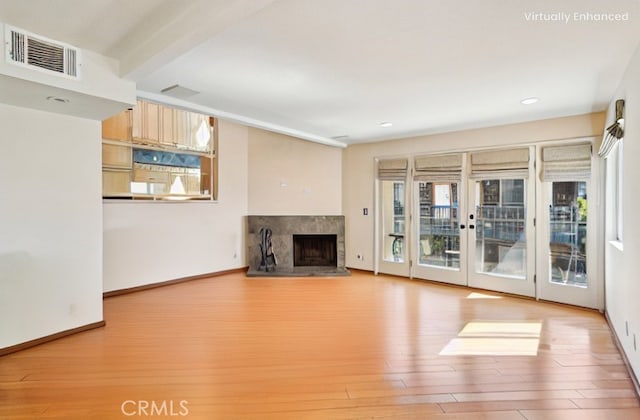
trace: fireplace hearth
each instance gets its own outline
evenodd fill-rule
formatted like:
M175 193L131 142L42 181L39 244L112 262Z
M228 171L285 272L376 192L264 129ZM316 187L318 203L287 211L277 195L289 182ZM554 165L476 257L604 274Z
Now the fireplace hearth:
M321 276L328 277L350 275L345 266L345 239L344 216L270 216L250 215L248 219L248 233L247 237L249 265L248 276L257 277L300 276ZM273 271L260 270L261 254L259 233L261 229L268 229L272 232L271 239L272 251L278 264Z

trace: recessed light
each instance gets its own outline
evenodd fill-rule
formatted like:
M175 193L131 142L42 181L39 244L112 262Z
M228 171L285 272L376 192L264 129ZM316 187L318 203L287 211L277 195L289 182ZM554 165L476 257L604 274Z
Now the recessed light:
M53 101L61 103L69 103L70 101L69 99L61 97L53 96L49 96L45 98L50 101Z
M536 103L539 101L539 98L535 97L529 97L524 99L523 98L520 102L524 105L528 105Z
M381 121L380 126L385 128L390 127L393 125L391 122L382 122Z

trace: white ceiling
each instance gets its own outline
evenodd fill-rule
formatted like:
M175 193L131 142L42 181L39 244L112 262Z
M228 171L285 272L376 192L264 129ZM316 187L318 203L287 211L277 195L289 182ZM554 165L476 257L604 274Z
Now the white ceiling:
M327 144L340 145L580 114L606 109L629 61L640 42L640 0L211 0L0 0L0 21L121 60L121 76L135 80L141 95L180 104L178 100L160 95L160 90L176 84L200 92L185 101L224 117ZM623 21L597 21L594 16L604 13L620 13ZM537 104L525 106L519 101L532 95L541 98ZM542 21L542 17L559 17L568 16L566 21ZM581 21L574 13L591 13ZM385 120L393 123L393 127L380 127Z

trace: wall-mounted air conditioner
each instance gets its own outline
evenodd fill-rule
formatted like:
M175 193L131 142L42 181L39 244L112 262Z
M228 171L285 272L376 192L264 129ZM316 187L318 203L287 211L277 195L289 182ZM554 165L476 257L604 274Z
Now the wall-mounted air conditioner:
M79 49L65 43L53 40L13 27L5 25L5 53L6 61L9 63L46 72L50 74L55 74L69 78L76 79L80 77L81 58Z

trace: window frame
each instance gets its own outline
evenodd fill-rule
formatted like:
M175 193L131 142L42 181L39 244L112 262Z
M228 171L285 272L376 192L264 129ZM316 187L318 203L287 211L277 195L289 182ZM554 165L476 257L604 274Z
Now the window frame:
M614 171L615 175L614 190L614 206L615 228L615 240L621 244L623 243L623 217L624 219L623 210L623 165L624 153L623 149L624 139L621 139L617 142L615 154L615 166Z

